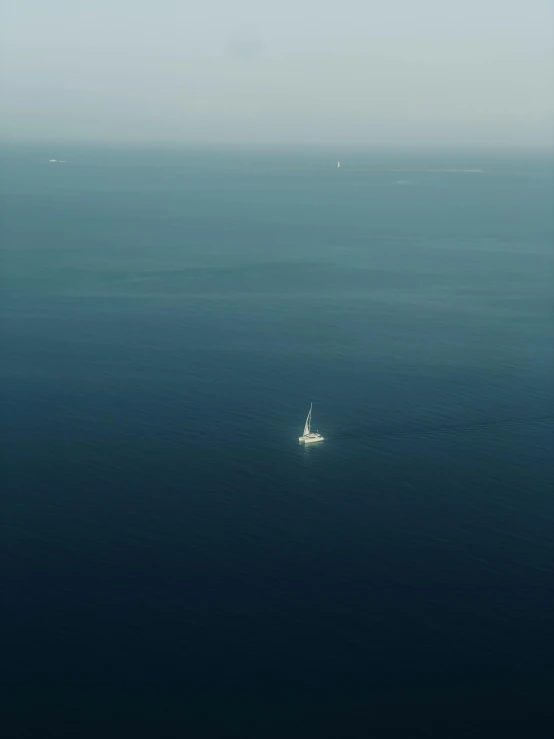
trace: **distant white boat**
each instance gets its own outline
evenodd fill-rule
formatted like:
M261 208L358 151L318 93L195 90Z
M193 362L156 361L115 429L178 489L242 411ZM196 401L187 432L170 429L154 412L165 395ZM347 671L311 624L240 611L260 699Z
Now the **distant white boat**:
M48 162L51 163L64 163L67 161L65 160L49 159Z
M317 432L311 432L312 406L310 403L310 408L305 424L303 435L299 438L299 442L308 443L312 443L321 441L325 440L323 436Z
M337 163L337 168L340 168L341 165L339 160Z

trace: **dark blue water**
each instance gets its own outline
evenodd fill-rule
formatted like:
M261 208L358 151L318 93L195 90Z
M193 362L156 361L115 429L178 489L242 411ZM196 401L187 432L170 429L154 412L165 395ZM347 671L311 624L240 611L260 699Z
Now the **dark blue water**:
M537 737L550 736L554 677L553 315L553 160L544 154L364 152L338 155L334 152L209 152L78 149L55 151L15 148L3 151L2 278L2 654L3 736L10 737ZM305 449L297 442L310 401L324 444Z

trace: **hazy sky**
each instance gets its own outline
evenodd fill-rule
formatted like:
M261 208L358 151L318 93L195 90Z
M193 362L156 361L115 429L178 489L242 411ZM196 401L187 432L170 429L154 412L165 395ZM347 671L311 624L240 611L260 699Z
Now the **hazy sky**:
M193 0L1 0L0 25L2 52L2 137L12 139L243 143L298 142L357 144L552 144L554 120L554 0Z

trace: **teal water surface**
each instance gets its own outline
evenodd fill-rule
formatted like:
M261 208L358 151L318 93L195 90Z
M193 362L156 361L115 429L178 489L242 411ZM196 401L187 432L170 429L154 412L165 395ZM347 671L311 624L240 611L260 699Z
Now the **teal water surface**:
M2 151L2 412L3 692L7 701L6 736L431 737L549 736L552 689L553 544L553 190L551 154L536 153L456 152L215 151L14 147ZM306 449L297 443L310 401L325 442Z

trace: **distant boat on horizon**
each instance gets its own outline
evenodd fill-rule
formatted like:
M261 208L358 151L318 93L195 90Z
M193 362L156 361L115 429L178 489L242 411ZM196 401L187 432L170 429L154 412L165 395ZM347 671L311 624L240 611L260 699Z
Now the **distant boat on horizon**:
M311 432L312 406L311 402L309 412L305 423L303 435L299 438L299 442L308 443L312 443L321 441L325 440L323 436L317 432Z
M337 163L337 168L340 168L341 165L339 160Z

